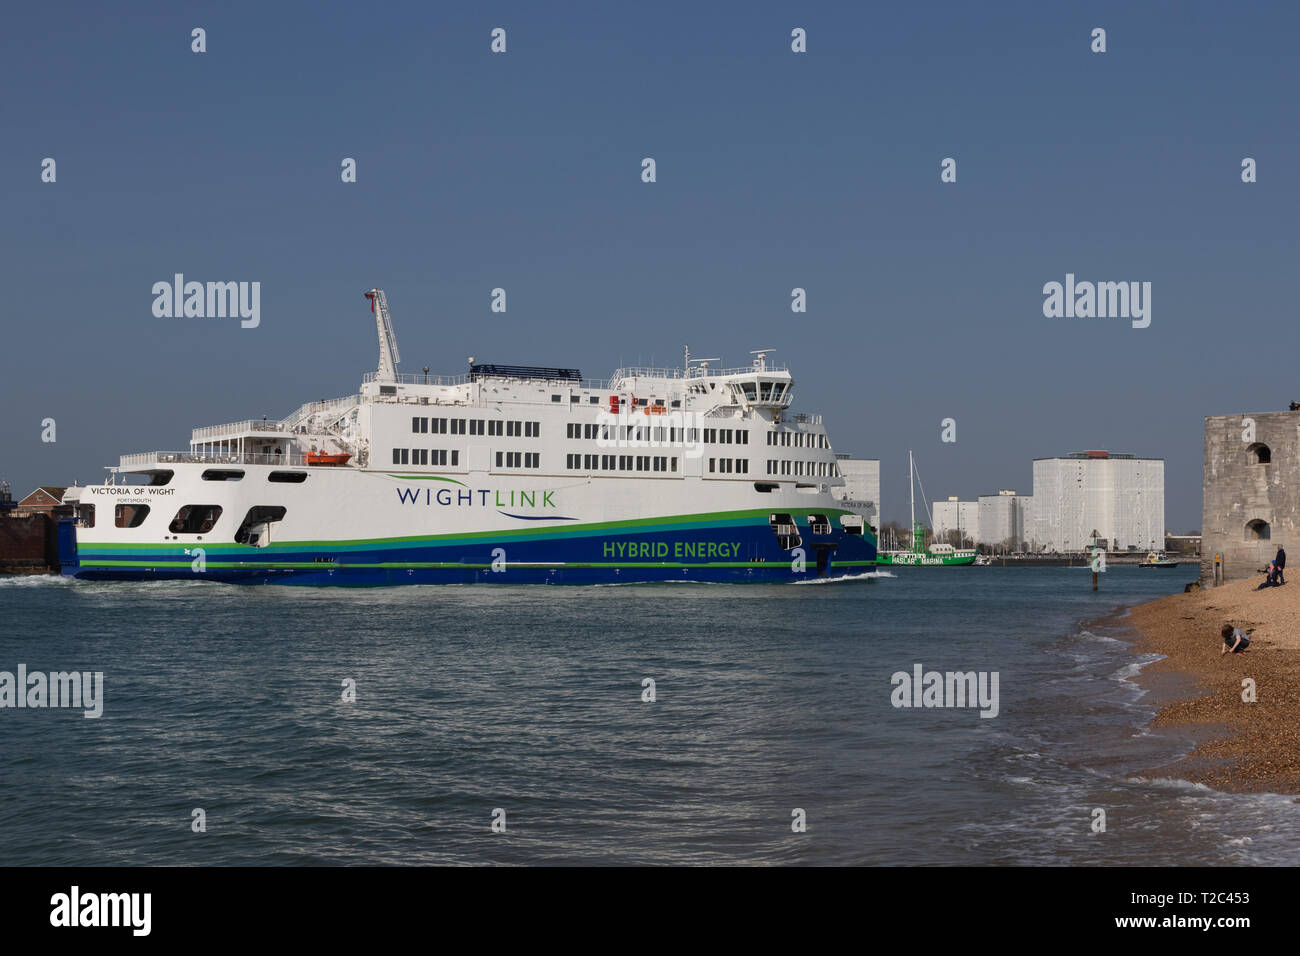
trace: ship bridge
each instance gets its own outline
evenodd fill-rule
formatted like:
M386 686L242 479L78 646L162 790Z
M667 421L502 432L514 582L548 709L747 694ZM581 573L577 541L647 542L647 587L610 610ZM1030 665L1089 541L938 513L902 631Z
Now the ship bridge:
M687 381L687 393L700 399L711 397L717 400L719 405L751 409L771 409L778 413L793 403L793 377L784 365L768 362L767 356L771 349L762 349L751 352L755 357L748 368L713 370L708 367L708 360L701 360L700 366Z
M771 348L751 352L755 357L748 367L715 369L709 366L718 359L691 359L687 350L685 367L669 369L632 367L618 369L610 381L611 390L632 392L659 389L670 393L687 407L725 409L771 409L778 415L793 403L793 379L787 367L767 360Z

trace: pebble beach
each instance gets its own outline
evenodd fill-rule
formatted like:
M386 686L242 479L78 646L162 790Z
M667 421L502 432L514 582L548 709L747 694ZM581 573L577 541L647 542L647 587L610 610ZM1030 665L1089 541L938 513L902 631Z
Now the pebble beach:
M1169 687L1169 676L1191 691L1155 696L1159 709L1152 727L1188 728L1199 742L1187 759L1159 769L1160 774L1204 784L1220 791L1300 794L1300 581L1256 591L1262 576L1213 588L1172 595L1134 607L1128 621L1138 632L1137 652L1161 654L1164 658L1145 668L1139 681L1148 688ZM1226 623L1252 632L1249 650L1238 654L1221 654L1220 628ZM1253 681L1254 701L1247 701L1247 679Z

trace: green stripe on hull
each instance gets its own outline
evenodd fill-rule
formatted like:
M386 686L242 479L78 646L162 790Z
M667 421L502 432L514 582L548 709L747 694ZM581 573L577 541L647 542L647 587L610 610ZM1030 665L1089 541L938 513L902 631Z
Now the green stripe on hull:
M341 568L394 569L439 568L487 569L493 566L489 563L439 562L339 563L333 562L278 563L274 562L227 562L207 561L205 567L216 569L239 570L287 570L310 569L328 570ZM681 563L677 562L523 562L512 565L516 567L545 568L620 568L633 569L656 568L709 568L772 567L772 562L745 561L731 562ZM80 566L90 568L183 568L193 566L191 561L176 561L92 560L80 562ZM833 567L875 566L871 561L831 561Z
M369 539L333 540L309 540L279 543L257 550L274 554L316 548L328 549L333 552L381 548L395 548L427 543L456 542L464 544L487 543L508 539L542 540L587 537L613 530L625 531L687 531L749 525L761 517L765 524L770 512L753 510L592 523L587 524L545 527L521 527L497 531L465 532ZM128 553L179 550L188 547L201 547L207 552L227 552L246 553L252 550L248 545L218 542L154 543L78 542L91 555L100 552ZM795 515L823 514L833 516L853 513L842 509L797 509L783 513ZM864 533L864 539L874 540L873 536Z

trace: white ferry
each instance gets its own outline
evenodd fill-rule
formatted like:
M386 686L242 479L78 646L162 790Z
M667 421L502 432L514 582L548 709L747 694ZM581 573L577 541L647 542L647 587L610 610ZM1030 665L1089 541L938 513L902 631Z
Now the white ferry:
M478 581L564 583L665 581L784 581L860 574L876 563L873 529L831 495L843 480L820 416L792 415L793 377L758 349L749 368L715 370L688 355L682 369L620 368L609 381L586 381L573 369L474 364L460 377L398 374L399 354L384 291L367 291L379 338L379 369L364 376L359 394L305 405L280 421L247 421L194 429L188 450L125 455L103 485L70 489L65 498L77 511L59 532L63 573L89 579L206 579L253 583L381 585Z

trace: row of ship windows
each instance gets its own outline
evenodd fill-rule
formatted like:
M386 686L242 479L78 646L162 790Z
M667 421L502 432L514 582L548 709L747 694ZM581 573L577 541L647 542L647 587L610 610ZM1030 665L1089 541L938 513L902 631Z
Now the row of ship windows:
M540 453L530 452L506 452L496 451L495 456L495 465L498 469L502 467L515 468L540 468Z
M705 428L704 433L704 442L728 444L733 443L733 429L713 429ZM742 430L734 430L734 444L748 444L748 431Z
M819 461L783 460L776 460L768 459L767 464L767 475L780 475L811 476L822 477L835 476L839 474L838 468L833 462Z
M830 445L826 435L821 433L789 432L767 432L767 445L772 446L829 448Z
M571 470L640 471L667 472L677 470L678 460L677 456L653 456L568 454L566 458L566 467Z
M540 437L540 422L491 419L437 418L423 417L412 417L412 432L419 434L460 434L517 437Z
M694 428L681 428L650 426L618 426L618 439L623 440L699 443L702 439L705 444L735 444L748 445L750 432L742 429ZM789 432L767 432L767 442L768 446L824 448L829 450L830 445L826 435L819 433ZM610 426L569 422L565 436L570 439L610 439Z
M412 448L393 448L393 465L410 465L459 466L459 450Z
M589 454L567 454L566 467L572 470L588 470L676 472L678 467L678 458L673 456L594 455ZM709 458L707 468L709 474L748 474L749 459Z
M654 456L567 454L566 469L598 470L677 471L677 457L671 457L671 468L667 464L669 456ZM393 465L440 466L459 466L459 451L455 449L418 449L394 448L393 453ZM766 474L771 475L828 477L840 474L834 462L768 459ZM540 454L533 452L508 452L496 451L495 466L499 468L540 468ZM749 474L748 459L708 458L708 473ZM665 462L662 468L649 464L653 458L654 463ZM644 460L647 464L643 467L633 464Z
M407 448L393 448L393 465L434 466L459 466L459 450ZM495 456L495 467L522 468L540 468L540 453L532 452L508 452L496 451Z
M412 434L460 434L511 437L540 437L540 422L515 420L412 417ZM681 428L625 425L618 428L618 437L623 440L644 440L678 442L703 442L709 444L749 444L749 432L743 429L697 428ZM768 446L830 448L826 434L797 432L767 432ZM565 435L570 439L610 439L610 426L568 422Z
M688 428L657 426L617 426L618 440L666 442L671 443L700 443L702 431L704 443L748 444L748 432L740 429ZM610 440L610 426L578 423L568 423L566 436L570 439L593 439Z
M734 459L724 458L720 459L708 458L708 473L721 473L728 474L733 473L748 474L748 459Z

